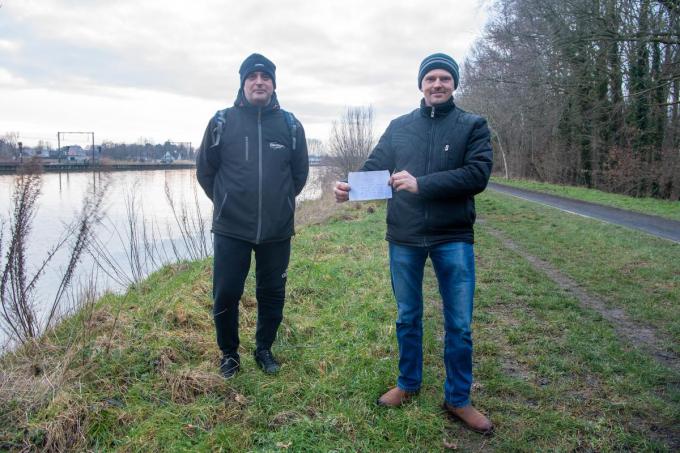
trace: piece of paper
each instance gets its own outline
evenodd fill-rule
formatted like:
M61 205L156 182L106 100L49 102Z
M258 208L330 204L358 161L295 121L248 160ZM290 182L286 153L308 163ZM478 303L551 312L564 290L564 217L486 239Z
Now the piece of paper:
M350 201L358 201L382 199L388 199L392 198L392 189L389 183L390 174L388 170L382 171L350 172L348 175L348 184L350 185L349 198Z

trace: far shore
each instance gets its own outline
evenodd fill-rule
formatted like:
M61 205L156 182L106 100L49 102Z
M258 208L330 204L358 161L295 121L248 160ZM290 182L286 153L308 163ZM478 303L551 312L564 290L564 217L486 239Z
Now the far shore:
M54 161L44 161L42 167L44 172L97 172L120 171L151 170L164 170L187 169L195 168L195 161L183 160L165 164L158 162L152 162L108 161L91 165L87 163L61 163ZM0 174L15 174L22 165L26 165L29 161L24 161L24 163L16 162L0 162Z

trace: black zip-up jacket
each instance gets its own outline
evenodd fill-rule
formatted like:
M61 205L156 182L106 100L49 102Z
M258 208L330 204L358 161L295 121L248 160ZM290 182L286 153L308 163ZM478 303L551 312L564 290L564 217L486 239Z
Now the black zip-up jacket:
M234 106L227 109L224 126L218 146L213 146L212 134L216 124L214 117L209 122L197 155L197 180L213 204L213 216L212 229L215 233L254 243L273 242L288 239L294 234L295 197L301 192L307 180L309 165L306 141L302 124L297 124L296 151L292 150L291 131L274 93L270 104L264 107L253 106L246 101L240 90Z
M392 121L360 171L381 170L396 172L406 170L417 179L419 194L413 194L405 190L393 192L393 197L388 202L386 240L397 244L412 246L427 246L450 242L474 242L473 225L476 217L474 195L483 191L487 185L492 167L492 149L490 143L490 132L484 118L464 111L456 107L452 97L450 102L430 107L421 102L421 107Z

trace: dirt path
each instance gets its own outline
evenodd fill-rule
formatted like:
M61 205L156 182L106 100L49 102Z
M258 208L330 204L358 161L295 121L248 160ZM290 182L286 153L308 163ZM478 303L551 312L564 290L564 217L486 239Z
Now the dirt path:
M663 365L675 371L680 373L680 358L667 349L665 345L672 344L672 340L668 338L661 332L649 326L642 325L629 319L623 310L619 308L608 307L604 301L590 294L580 287L578 283L547 262L528 253L500 231L492 228L481 219L480 223L487 232L502 242L504 246L513 251L528 261L535 269L544 274L560 287L578 299L583 307L597 311L612 324L616 332L632 344L648 353L657 361Z
M562 197L529 190L512 187L496 183L490 183L487 188L526 200L536 202L560 209L567 212L646 232L646 233L675 242L680 244L680 222L656 216L648 215L602 205L569 198Z

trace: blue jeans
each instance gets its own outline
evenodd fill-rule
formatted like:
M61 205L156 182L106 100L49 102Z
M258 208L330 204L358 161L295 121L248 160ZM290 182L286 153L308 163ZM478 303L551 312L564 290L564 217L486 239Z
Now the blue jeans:
M405 391L412 392L419 390L422 380L422 322L423 306L422 285L425 262L429 255L437 277L443 307L445 336L444 358L446 377L444 388L445 400L454 407L462 407L468 405L472 378L472 346L471 327L475 281L474 253L472 244L461 242L452 242L429 247L414 247L389 244L391 281L398 309L396 328L400 356L398 386Z

